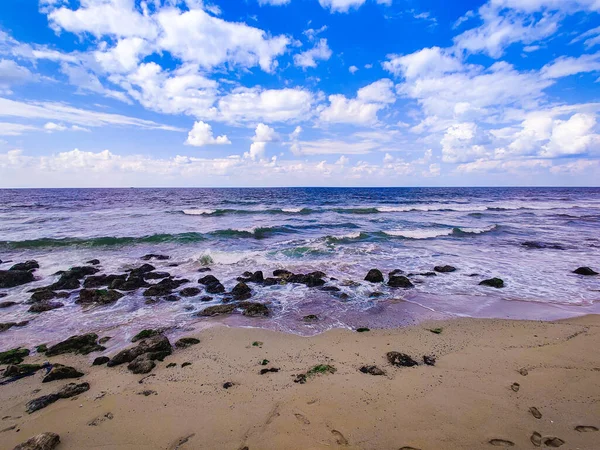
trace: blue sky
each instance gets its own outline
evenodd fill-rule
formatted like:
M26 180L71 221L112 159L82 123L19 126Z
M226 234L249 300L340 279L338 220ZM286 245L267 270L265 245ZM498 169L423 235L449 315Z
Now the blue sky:
M0 187L171 186L377 186L498 185L599 185L600 176L600 0L239 0L5 0L0 3Z

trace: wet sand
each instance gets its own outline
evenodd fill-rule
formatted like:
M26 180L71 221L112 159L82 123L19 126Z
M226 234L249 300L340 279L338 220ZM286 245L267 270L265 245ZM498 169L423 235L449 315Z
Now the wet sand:
M576 430L577 426L600 427L600 314L554 322L472 319L429 322L403 328L360 333L335 329L314 337L302 337L260 329L213 327L196 334L201 343L183 350L177 349L151 372L150 376L130 374L125 365L116 367L90 367L97 353L86 356L59 355L49 361L73 366L86 374L76 382L89 382L91 389L75 398L62 400L31 414L24 413L27 400L56 391L73 379L41 383L42 373L0 387L0 435L0 448L8 449L45 430L60 434L60 449L293 449L410 449L435 450L500 448L512 442L517 449L536 448L530 437L539 432L542 445L564 441L563 449L597 450L600 434L592 428ZM415 367L393 367L385 356L390 351L405 352L421 364ZM305 384L295 383L296 376L321 363L335 367L335 373L308 376ZM380 377L359 372L360 366L377 366L386 373ZM436 366L423 365L423 355L436 355ZM26 358L26 363L47 361L36 355ZM535 418L529 408L536 407L543 417ZM258 373L265 368L279 368L279 372ZM431 328L443 328L440 334L431 333ZM223 386L227 381L234 384L226 390ZM518 382L518 392L510 388ZM270 363L259 365L264 358Z

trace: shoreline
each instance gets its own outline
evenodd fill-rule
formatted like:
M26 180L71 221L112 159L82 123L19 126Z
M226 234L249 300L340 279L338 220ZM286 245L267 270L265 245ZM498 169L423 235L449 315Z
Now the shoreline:
M505 441L514 442L514 448L535 448L530 438L535 430L542 440L556 437L566 442L562 448L591 450L600 437L600 432L574 430L579 426L600 428L599 384L600 358L596 349L600 340L600 314L549 322L496 319L456 318L391 329L380 329L362 333L336 329L308 337L256 328L211 327L185 336L198 338L200 343L184 349L176 349L148 375L134 375L125 367L89 366L99 352L85 356L66 354L48 358L36 354L25 359L25 363L59 363L74 367L85 374L82 378L41 383L42 372L0 387L0 437L8 449L39 433L47 431L58 433L62 441L58 449L102 448L119 449L281 449L386 449L466 449L493 448ZM69 382L89 382L90 390L71 399L64 399L31 414L25 414L25 403L37 396L53 393ZM392 351L406 353L420 364L415 367L393 367L385 355ZM336 373L309 375L305 384L295 383L297 376L318 365L331 365ZM361 367L375 365L386 375L376 376L360 372ZM435 366L423 365L423 356L436 356ZM543 416L537 420L528 409L536 407ZM280 370L259 375L262 368ZM514 382L521 385L517 393L510 388ZM428 330L442 327L440 335ZM270 360L264 367L258 363L264 359Z

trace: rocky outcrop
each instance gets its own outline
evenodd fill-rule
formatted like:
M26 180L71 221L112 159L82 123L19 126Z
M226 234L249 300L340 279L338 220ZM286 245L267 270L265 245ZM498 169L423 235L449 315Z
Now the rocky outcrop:
M130 276L137 277L142 277L145 273L154 271L156 268L150 264L144 264L136 268L132 269L129 270Z
M170 259L170 256L158 254L148 254L141 257L141 259L145 261L148 261L153 259L161 261L168 260Z
M580 267L573 271L573 273L586 276L591 276L598 275L598 272L595 271L589 267Z
M97 343L98 335L93 333L71 336L66 340L59 343L48 348L46 352L46 356L54 356L67 353L72 353L86 355L92 352L105 350L105 348Z
M8 308L13 306L17 305L17 302L10 301L6 301L4 302L0 302L0 309Z
M12 349L4 352L0 352L0 364L10 365L11 364L19 364L23 362L24 358L30 354L30 350L17 347L19 348Z
M148 272L143 275L144 280L155 280L159 279L170 278L171 274L167 272Z
M82 289L79 294L79 296L75 303L80 304L94 304L105 305L114 303L125 295L115 290L97 289L99 290L86 289Z
M234 297L234 299L239 300L245 300L251 297L252 293L251 294L251 290L245 282L240 282L232 289L231 293Z
M29 271L9 270L0 270L0 288L10 288L18 286L32 282L34 279L33 273Z
M182 285L189 282L189 280L185 279L176 280L171 278L165 278L158 283L149 287L146 291L142 294L147 297L151 297L166 296L172 294L174 290L178 288Z
M365 281L372 283L380 283L384 282L384 278L383 275L381 271L377 269L370 269L365 278Z
M408 355L403 353L393 351L387 353L386 356L389 363L395 366L400 367L408 367L417 366L418 362L413 359Z
M226 314L230 314L236 309L236 305L232 303L226 304L211 306L208 307L196 314L199 316L205 317L209 317Z
M270 313L269 308L265 305L260 303L248 302L243 302L238 305L242 308L244 316L253 317L267 317Z
M454 266L446 265L442 266L435 266L434 269L435 272L444 273L449 273L453 272L457 270Z
M20 322L14 322L0 323L0 332L4 332L7 331L13 327L21 327L26 325L30 322L28 321L24 321Z
M183 297L193 297L199 295L201 291L199 288L195 287L188 287L183 289L178 293Z
M89 275L93 275L99 271L99 269L89 266L82 266L78 267L73 267L66 271L61 273L59 280L46 288L52 290L70 290L77 289L81 286L80 280Z
M414 287L413 283L406 277L405 276L401 276L395 275L397 276L391 276L388 281L388 286L393 287L406 288L410 288Z
M127 275L97 275L95 276L90 276L85 279L83 286L89 289L91 288L106 287L110 286L113 283L117 281L123 282L127 279Z
M35 313L41 313L63 307L64 305L63 303L50 301L43 301L33 304L28 310L28 312Z
M9 270L12 271L32 271L40 267L37 261L33 260L28 260L28 261L20 263L18 263L12 266Z
M39 434L16 446L13 450L54 450L58 446L60 442L60 438L58 434L50 432L46 432Z
M93 260L86 261L86 263L84 264L91 265L98 265L100 264L100 260L96 259L91 259Z
M502 279L498 278L493 278L491 279L487 279L480 282L479 285L487 286L497 288L503 288L504 286L504 282Z
M59 364L54 364L54 365L48 374L43 378L42 382L45 383L57 380L76 378L80 378L85 374L72 367Z
M26 405L26 412L30 414L38 410L42 409L59 400L60 399L70 398L80 394L89 390L90 386L89 383L82 383L80 384L70 383L55 393L36 398L30 401Z
M103 356L95 358L92 364L94 366L103 365L107 363L110 359L110 358L106 356Z
M225 288L221 283L215 276L211 275L206 275L198 280L198 283L204 285L207 293L212 294L217 294L225 292Z
M143 359L151 361L157 360L161 360L172 353L172 347L168 339L163 335L159 334L142 340L136 347L123 350L115 355L107 364L110 367L116 366L125 363L131 363L143 355L145 355ZM150 364L142 363L142 358L136 363L147 368ZM142 372L133 372L136 373L144 373Z
M237 279L239 282L250 283L263 283L264 281L264 275L262 271L257 271L253 273L251 272L245 272L242 277L238 277Z
M186 338L184 337L175 342L175 347L180 348L185 348L189 347L193 345L196 345L200 343L200 340L195 338Z
M385 372L376 366L363 366L358 370L363 373L372 375L376 376L380 376L385 375Z

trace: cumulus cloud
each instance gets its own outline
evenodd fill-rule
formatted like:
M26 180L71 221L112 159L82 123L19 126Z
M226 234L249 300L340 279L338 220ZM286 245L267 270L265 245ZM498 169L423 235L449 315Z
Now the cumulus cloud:
M331 50L328 46L326 39L320 39L318 43L311 49L296 55L294 55L294 62L296 66L304 68L313 68L317 67L317 61L328 61L332 54Z
M200 147L207 145L226 145L231 144L231 142L226 135L223 135L215 137L213 135L212 127L207 123L200 121L194 123L192 130L190 130L185 144L193 146Z
M600 71L600 52L593 54L585 54L578 57L560 57L554 61L544 66L541 71L542 76L549 79L560 78L581 73L596 72Z
M22 66L11 60L0 59L0 92L5 89L9 89L11 86L24 83L32 80L36 77L30 72L30 70Z
M253 160L260 159L264 159L266 150L267 143L274 141L278 139L278 135L275 130L267 125L261 123L256 126L255 133L252 139L253 143L251 144L249 152L244 153L244 156Z
M320 5L324 8L328 8L331 12L335 12L346 13L353 9L357 9L364 4L368 0L319 0ZM392 0L376 0L376 3L388 6L392 5Z

